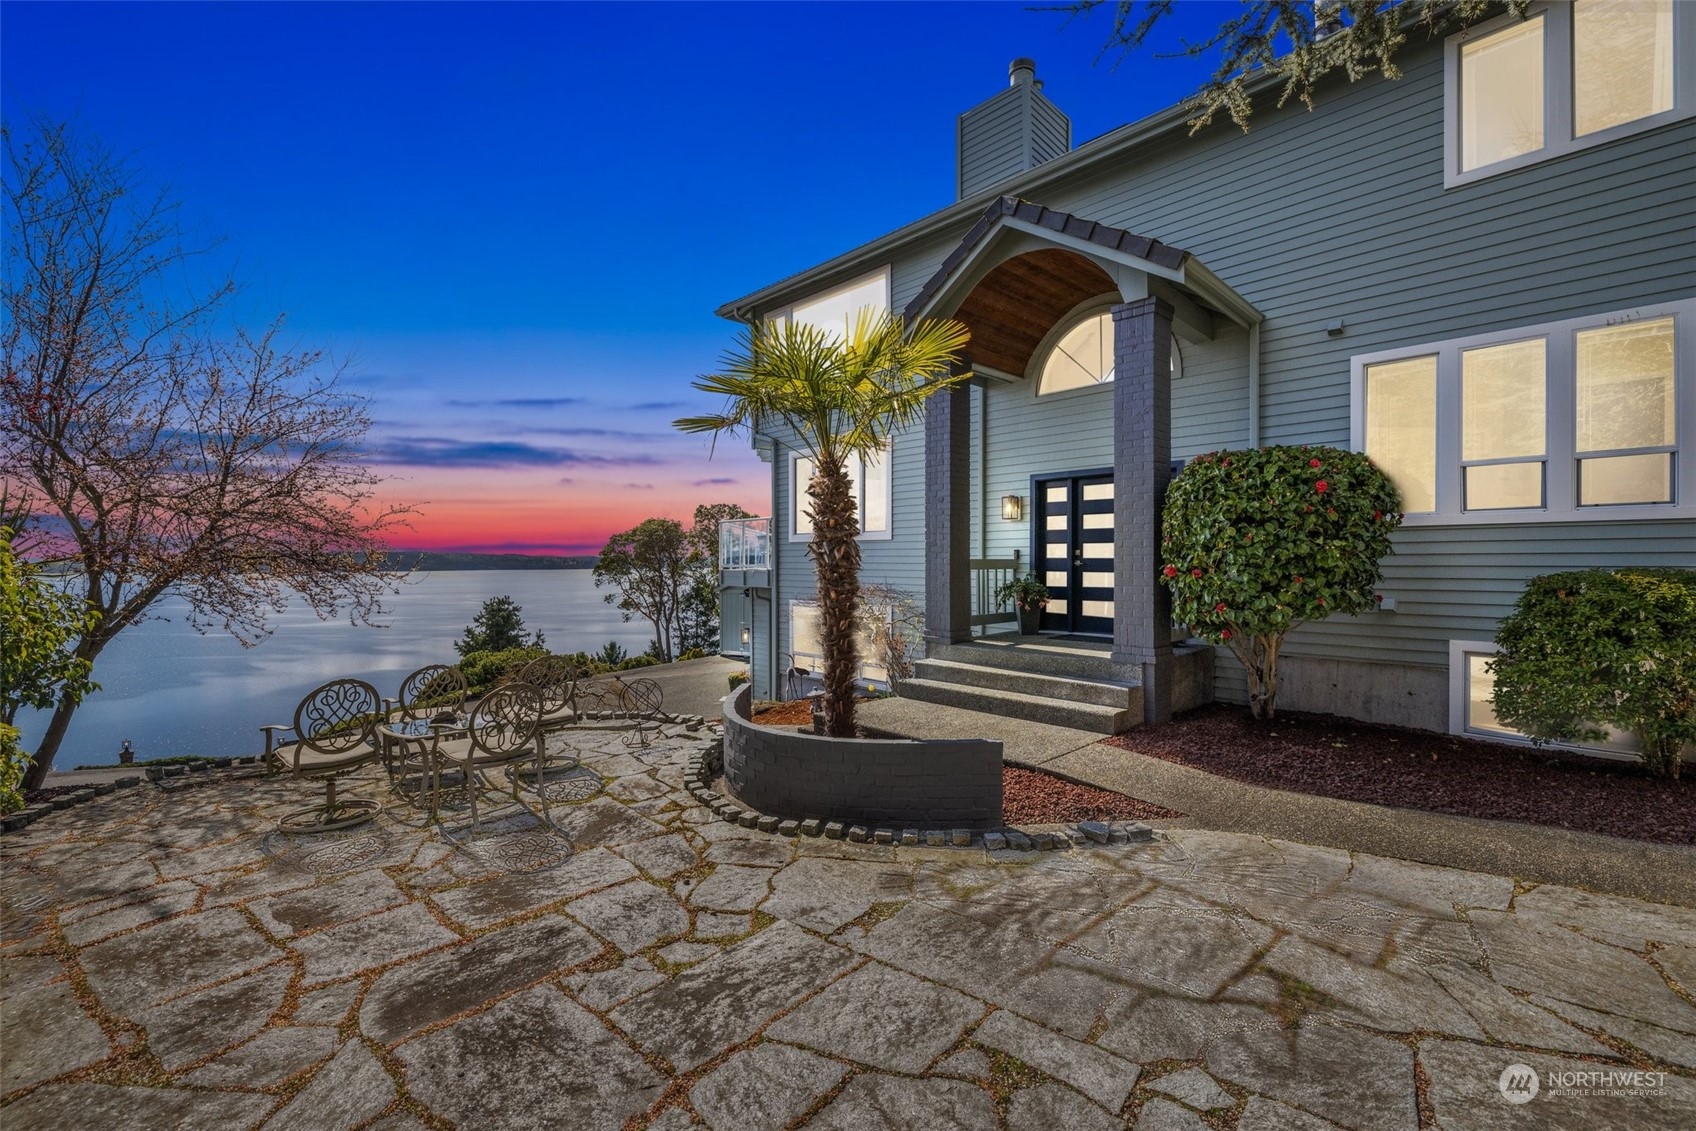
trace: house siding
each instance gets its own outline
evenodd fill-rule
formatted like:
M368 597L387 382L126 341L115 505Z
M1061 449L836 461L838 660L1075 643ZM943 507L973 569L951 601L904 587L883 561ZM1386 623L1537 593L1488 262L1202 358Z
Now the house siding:
M1226 122L1196 136L1168 135L1136 153L1027 194L1045 205L1162 240L1191 252L1263 313L1260 426L1262 443L1350 443L1350 357L1473 334L1662 302L1696 295L1696 120L1689 119L1448 190L1444 188L1442 45L1415 45L1399 59L1405 78L1330 84L1313 109L1260 107L1246 136ZM1687 500L1665 520L1407 528L1397 534L1382 590L1398 599L1399 610L1303 627L1290 637L1287 653L1429 668L1446 665L1449 639L1489 639L1528 578L1543 572L1589 566L1696 563L1696 523ZM1029 547L1029 526L999 519L999 496L1028 493L1031 473L1111 465L1111 398L1088 393L1037 400L1026 386L991 385L974 399L975 429L987 428L987 463L974 471L974 546L995 555ZM1175 458L1248 442L1247 335L1221 319L1215 341L1183 344L1184 377L1173 390ZM897 448L895 541L868 544L866 577L922 588L923 444ZM903 309L972 221L963 219L956 229L905 249L892 263L893 307ZM1240 670L1221 653L1217 689L1222 699L1245 700ZM1682 373L1680 412L1696 411L1690 373ZM807 567L785 560L785 587L793 592ZM1347 329L1333 338L1324 327L1339 318Z

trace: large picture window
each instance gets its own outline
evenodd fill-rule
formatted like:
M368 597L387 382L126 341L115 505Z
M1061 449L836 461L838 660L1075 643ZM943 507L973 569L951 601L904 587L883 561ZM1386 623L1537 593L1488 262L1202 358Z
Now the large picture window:
M1692 509L1696 478L1688 461L1696 445L1696 407L1679 404L1679 386L1695 368L1691 325L1696 303L1688 300L1666 306L1576 319L1359 357L1353 362L1354 446L1370 455L1396 483L1410 521L1510 521L1648 516L1663 508Z
M861 539L888 539L891 535L892 486L890 472L890 452L888 448L868 458L849 457L848 470L853 494L858 504ZM796 453L791 460L791 541L811 540L813 525L809 514L811 499L806 489L815 472L815 464L810 458Z
M1450 187L1560 155L1691 114L1696 100L1696 78L1691 75L1691 57L1696 51L1696 6L1665 0L1578 0L1570 4L1534 4L1525 19L1505 16L1457 34L1448 41L1445 179Z

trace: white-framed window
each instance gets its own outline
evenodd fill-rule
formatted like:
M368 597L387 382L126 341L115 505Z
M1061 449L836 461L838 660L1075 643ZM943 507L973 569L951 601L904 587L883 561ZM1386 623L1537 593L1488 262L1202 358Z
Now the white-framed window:
M1495 677L1489 663L1500 651L1493 641L1449 640L1449 732L1456 735L1530 745L1529 737L1497 718L1493 702ZM1607 727L1609 737L1594 745L1574 746L1551 744L1600 756L1634 760L1640 747L1632 735Z
M874 316L885 314L891 309L891 272L887 265L872 272L796 302L789 307L770 312L766 316L768 322L780 325L789 321L816 327L838 337L844 337L855 320L868 311Z
M1450 187L1529 165L1672 121L1696 113L1696 6L1665 0L1578 0L1532 6L1524 19L1508 15L1474 26L1447 39L1445 63L1445 185Z
M1111 309L1085 315L1045 344L1044 360L1036 383L1036 396L1045 396L1068 391L1093 388L1112 383L1115 375L1115 339ZM1171 378L1176 380L1182 377L1182 356L1179 340L1174 334L1171 340Z
M815 673L822 672L823 655L820 637L820 610L816 600L791 600L790 605L790 652L796 667ZM887 685L889 681L888 669L879 656L875 628L862 617L857 633L859 664L858 679L866 683Z
M1696 300L1686 300L1369 354L1352 359L1352 442L1392 477L1412 525L1662 517L1696 511L1696 403L1692 402L1691 374L1696 372Z
M886 540L892 537L891 520L892 503L891 450L887 446L882 452L863 458L851 455L846 462L852 492L858 504L861 540ZM815 472L814 460L804 455L792 452L790 460L790 542L811 541L813 526L809 512L811 500L806 490Z

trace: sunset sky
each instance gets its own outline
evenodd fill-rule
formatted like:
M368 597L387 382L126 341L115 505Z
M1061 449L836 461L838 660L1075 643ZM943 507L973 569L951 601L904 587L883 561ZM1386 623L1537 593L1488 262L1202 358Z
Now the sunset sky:
M263 4L121 5L4 3L0 90L7 118L71 119L175 191L192 231L225 237L213 258L244 284L236 314L255 324L286 311L289 338L346 359L375 416L370 458L394 478L387 493L421 508L406 548L567 553L597 552L609 534L655 514L687 519L697 502L732 501L764 514L767 470L738 442L710 444L671 431L673 418L717 407L688 387L731 344L733 327L712 314L718 305L953 202L956 116L1004 87L1009 59L1028 54L1081 142L1176 101L1206 77L1201 63L1148 57L1097 65L1106 16L1075 20L1017 4ZM1194 37L1230 13L1223 5L1186 3L1179 12Z

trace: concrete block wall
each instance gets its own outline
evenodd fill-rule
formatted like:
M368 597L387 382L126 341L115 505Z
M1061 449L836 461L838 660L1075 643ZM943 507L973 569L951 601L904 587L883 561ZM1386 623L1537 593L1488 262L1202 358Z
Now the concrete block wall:
M930 827L988 829L1002 826L1002 745L995 740L942 740L838 739L797 732L791 728L763 728L750 722L751 689L745 686L725 701L724 776L728 794L754 810L779 816Z

